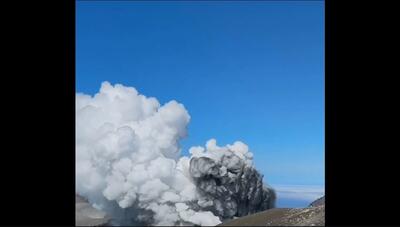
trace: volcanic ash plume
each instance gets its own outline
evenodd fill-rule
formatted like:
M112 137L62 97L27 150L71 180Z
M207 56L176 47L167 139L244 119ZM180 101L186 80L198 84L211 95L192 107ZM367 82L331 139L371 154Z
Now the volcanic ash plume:
M78 194L87 198L93 206L106 212L112 216L114 225L215 225L228 218L245 215L274 207L276 192L262 184L262 176L257 172L252 163L252 154L244 143L239 142L219 148L214 139L209 140L205 147L194 147L190 149L191 157L181 157L179 141L187 135L187 126L190 120L190 116L182 104L172 101L161 106L155 98L148 98L140 94L133 88L117 84L113 86L107 82L103 82L99 92L93 96L82 94L76 94L76 189Z
M234 216L242 216L246 215L274 207L275 199L275 192L270 188L263 186L262 177L252 165L252 153L248 151L248 146L240 142L236 142L232 145L228 145L225 147L217 147L216 140L212 139L206 143L206 153L202 147L191 148L190 174L197 187L197 191L201 196L203 208L211 211L218 216L224 218L231 218Z

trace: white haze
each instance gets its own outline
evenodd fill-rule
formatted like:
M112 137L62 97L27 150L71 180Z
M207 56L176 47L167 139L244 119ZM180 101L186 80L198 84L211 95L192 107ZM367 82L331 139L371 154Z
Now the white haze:
M97 208L105 211L113 217L115 225L132 225L136 224L159 225L205 225L209 226L219 224L224 218L233 216L240 206L232 202L217 201L211 192L201 192L200 188L206 184L201 182L202 167L190 166L190 160L202 157L213 161L207 165L217 166L217 173L213 174L217 177L231 179L238 181L240 174L234 169L241 169L245 168L253 170L252 154L244 143L238 142L221 147L217 146L215 139L208 140L206 147L193 147L189 150L193 157L181 157L179 141L187 135L187 127L191 117L183 105L174 100L162 105L154 98L146 97L138 93L136 89L118 84L114 86L107 82L103 82L99 92L93 96L82 94L76 94L76 189L78 194L87 198L91 204ZM258 184L253 201L261 199L272 202L267 205L263 205L264 209L272 207L274 193L272 189L258 186L261 178L257 175L254 185ZM217 186L207 186L207 191L211 188L215 191L221 189L227 190L222 186Z

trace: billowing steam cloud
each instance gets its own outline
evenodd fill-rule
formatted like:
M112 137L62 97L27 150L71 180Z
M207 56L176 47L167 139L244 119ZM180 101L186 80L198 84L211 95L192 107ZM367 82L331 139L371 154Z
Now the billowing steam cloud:
M252 154L244 143L239 142L219 148L214 139L209 140L205 147L194 147L190 149L191 157L181 157L179 141L187 135L186 128L191 118L183 105L173 101L161 106L155 98L148 98L140 94L133 88L117 84L113 86L107 82L103 82L99 93L93 96L76 94L76 185L77 193L85 197L96 207L109 213L113 218L114 225L215 225L228 218L245 215L273 207L275 202L275 191L263 185L262 176L255 169L252 163Z

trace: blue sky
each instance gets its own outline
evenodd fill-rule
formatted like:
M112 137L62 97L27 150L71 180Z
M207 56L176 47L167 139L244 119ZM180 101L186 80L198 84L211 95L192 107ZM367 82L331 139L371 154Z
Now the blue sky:
M76 47L76 91L91 94L97 93L102 80L134 87L143 95L156 97L162 104L173 99L183 103L191 116L188 138L183 141L183 154L187 154L189 146L204 145L209 138L216 138L220 146L240 140L248 144L254 154L256 167L265 175L264 180L271 185L306 185L323 188L324 181L324 1L298 1L212 2L208 1L158 2L154 1L92 2L77 2Z

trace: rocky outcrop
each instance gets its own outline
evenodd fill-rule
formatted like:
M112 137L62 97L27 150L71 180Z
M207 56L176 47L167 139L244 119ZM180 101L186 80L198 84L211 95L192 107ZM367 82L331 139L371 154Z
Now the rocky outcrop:
M316 200L309 205L310 207L314 207L318 206L325 205L325 196L322 197Z

